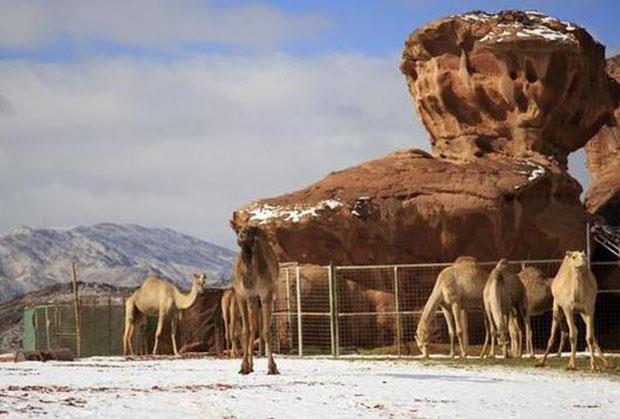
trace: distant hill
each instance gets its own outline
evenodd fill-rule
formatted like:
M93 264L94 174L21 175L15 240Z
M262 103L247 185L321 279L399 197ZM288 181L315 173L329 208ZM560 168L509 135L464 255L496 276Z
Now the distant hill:
M25 293L60 283L67 283L70 279L71 260L77 261L79 280L88 283L110 284L116 287L136 287L150 272L162 275L186 289L191 286L191 276L196 272L207 272L210 285L224 285L228 280L235 253L230 250L170 229L150 228L137 225L126 225L104 223L91 226L80 226L65 230L53 229L36 229L21 227L5 235L0 235L0 303Z

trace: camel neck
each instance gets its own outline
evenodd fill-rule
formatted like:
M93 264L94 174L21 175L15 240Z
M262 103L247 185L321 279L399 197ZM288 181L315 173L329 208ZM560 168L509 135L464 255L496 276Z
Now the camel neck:
M175 293L174 297L175 299L175 303L178 309L184 310L192 306L195 301L198 294L198 288L194 283L189 293L183 293L179 291L179 290L175 288Z
M431 316L436 310L439 305L440 299L440 293L436 284L431 295L428 301L425 305L419 320L417 329L418 333L421 329L427 329Z
M252 246L251 246L247 244L243 244L241 248L242 251L241 254L243 262L248 266L250 265L252 258L252 254L253 254L252 250Z

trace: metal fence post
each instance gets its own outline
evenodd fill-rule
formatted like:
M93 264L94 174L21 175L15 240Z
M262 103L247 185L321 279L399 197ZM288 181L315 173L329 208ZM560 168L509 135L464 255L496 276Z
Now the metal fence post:
M302 318L301 296L300 277L300 268L298 265L296 268L296 284L297 306L297 314L298 336L298 351L299 357L303 357L303 341Z
M398 271L398 267L394 265L393 273L394 271L394 287L396 319L396 332L397 354L400 358L401 355L401 346L402 342L401 329L401 317L399 299L399 290Z
M591 269L591 238L590 236L591 232L590 228L590 224L588 221L586 224L586 246L587 258L588 268Z
M287 267L285 271L286 275L285 274L285 279L287 299L287 326L289 342L289 350L292 350L293 345L292 322L292 312L291 301L292 297L291 292L289 274L289 268Z
M339 311L338 292L337 271L336 267L332 266L330 267L333 286L333 299L334 313L333 317L334 337L334 342L335 356L337 359L340 355L339 325Z
M330 335L331 353L332 357L336 357L335 329L335 310L334 301L333 266L331 263L328 268L328 275L329 297L329 305L330 309L329 313L330 317Z

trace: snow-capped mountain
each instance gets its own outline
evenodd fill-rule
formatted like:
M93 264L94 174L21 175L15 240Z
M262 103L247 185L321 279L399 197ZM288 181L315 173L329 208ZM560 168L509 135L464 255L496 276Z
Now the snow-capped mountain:
M191 278L194 272L206 272L211 285L220 285L227 282L234 257L233 251L169 229L149 228L136 225L102 224L76 227L66 230L20 227L5 235L0 235L0 301L4 301L21 294L54 284L70 281L71 261L76 260L78 268L79 281L111 284L117 286L133 287L140 284L149 273L156 273L170 279L186 290L191 286Z

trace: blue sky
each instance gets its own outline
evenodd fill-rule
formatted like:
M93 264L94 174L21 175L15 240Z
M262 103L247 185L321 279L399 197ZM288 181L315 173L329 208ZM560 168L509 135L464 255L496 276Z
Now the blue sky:
M492 11L509 8L534 9L583 25L608 48L608 56L620 49L620 32L616 31L620 2L563 0L527 1L281 1L265 2L181 0L88 0L3 0L0 9L0 233L20 225L53 227L109 221L171 227L232 247L234 242L227 221L232 211L247 202L305 186L328 173L406 147L428 148L428 136L414 113L404 79L398 71L399 56L405 37L421 24L446 15L477 9ZM583 153L574 153L570 169L584 184L588 182L583 165Z

